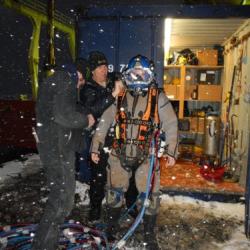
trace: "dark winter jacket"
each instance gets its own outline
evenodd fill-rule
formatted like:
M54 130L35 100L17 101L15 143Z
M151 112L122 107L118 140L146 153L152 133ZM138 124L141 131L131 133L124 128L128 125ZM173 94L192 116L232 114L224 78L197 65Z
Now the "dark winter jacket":
M100 85L93 80L90 81L85 84L81 90L80 95L80 101L87 113L92 113L96 120L97 120L101 117L102 113L113 103L115 102L115 98L112 95L112 90L114 86L114 84L113 80L109 79L106 87L104 87Z
M37 132L39 141L49 149L55 147L61 148L62 147L67 147L68 149L76 151L79 146L83 129L88 126L88 121L86 113L83 108L80 113L76 111L77 93L76 84L77 86L77 74L74 67L66 67L64 71L60 69L56 71L53 75L47 78L39 85L37 102L36 105Z
M80 93L80 99L83 109L88 113L92 113L96 120L96 125L91 128L94 130L100 118L105 110L109 107L115 102L115 98L112 95L115 79L114 75L109 74L108 77L108 82L106 87L104 87L100 85L93 80L91 80L85 84ZM113 139L113 134L109 133L106 137L105 141L105 145L109 147L112 143ZM92 138L92 133L89 133L88 136ZM87 132L86 135L87 137Z

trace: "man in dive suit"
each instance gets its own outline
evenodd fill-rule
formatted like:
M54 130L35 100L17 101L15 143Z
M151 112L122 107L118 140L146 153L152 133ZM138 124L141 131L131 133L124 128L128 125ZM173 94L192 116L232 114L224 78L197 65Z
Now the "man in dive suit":
M153 63L149 61L147 57L141 55L137 55L130 60L127 68L123 75L125 80L127 89L117 98L116 103L110 106L103 114L99 123L92 141L91 157L94 162L99 162L100 151L104 144L105 137L111 124L116 124L115 131L116 135L114 140L113 147L108 160L107 189L106 194L108 209L108 226L107 233L112 234L117 228L125 193L129 189L130 178L135 178L136 187L139 193L145 193L148 174L150 167L150 152L152 152L152 141L157 135L157 131L161 130L165 136L165 141L166 145L164 154L167 156L167 162L169 166L174 166L177 156L178 141L177 130L177 118L170 102L164 93L157 88L154 77L154 70ZM144 240L146 244L146 249L159 249L155 232L156 219L160 204L159 195L160 178L158 165L153 172L154 177L151 186L150 202L146 210L143 221L144 227Z

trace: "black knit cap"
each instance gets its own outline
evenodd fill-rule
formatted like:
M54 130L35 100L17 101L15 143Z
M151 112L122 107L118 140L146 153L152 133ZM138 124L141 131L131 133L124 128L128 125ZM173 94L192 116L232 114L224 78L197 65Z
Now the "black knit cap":
M75 62L76 67L77 71L80 71L78 72L82 73L84 79L86 79L88 70L88 61L86 59L82 58L77 58Z
M98 66L104 65L108 65L108 62L106 57L102 52L98 51L93 51L89 53L88 61L89 65L91 71L95 70Z

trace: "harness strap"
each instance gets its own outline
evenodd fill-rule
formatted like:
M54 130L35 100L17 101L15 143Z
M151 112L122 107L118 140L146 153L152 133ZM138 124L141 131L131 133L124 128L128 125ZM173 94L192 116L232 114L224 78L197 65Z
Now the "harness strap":
M147 121L139 119L125 119L121 120L122 123L129 124L139 125L152 126L153 128L153 124L152 121Z
M135 139L127 139L123 140L121 139L123 144L127 144L142 145L146 145L147 143L147 141L142 141Z
M122 145L127 144L133 144L138 146L138 150L140 149L143 153L145 157L148 153L150 147L149 143L152 137L151 134L152 130L159 126L158 101L158 89L154 87L150 87L148 91L147 104L145 111L141 119L132 119L128 118L125 109L122 105L123 101L124 103L125 92L121 93L118 97L117 104L117 114L116 119L117 123L116 130L116 139L112 147L117 150L119 147L122 154ZM138 133L136 139L127 138L126 132L128 124L138 125Z
M156 88L150 88L149 91L147 105L146 109L142 118L143 121L150 121L153 123L158 125L159 120L157 99L158 95L158 89ZM138 139L139 140L145 140L147 135L149 131L148 126L142 124L139 126ZM155 111L157 107L157 114ZM149 139L151 138L146 138Z

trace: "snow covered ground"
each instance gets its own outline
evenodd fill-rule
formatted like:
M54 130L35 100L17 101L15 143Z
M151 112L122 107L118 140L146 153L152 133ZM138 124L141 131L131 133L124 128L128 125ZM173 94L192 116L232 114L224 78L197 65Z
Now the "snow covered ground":
M184 196L170 196L163 194L161 197L161 209L158 220L158 230L159 234L158 238L162 249L203 249L210 250L250 250L250 241L244 236L244 219L245 207L243 203L226 203L210 201L208 202ZM0 170L0 187L2 187L19 175L24 176L37 172L40 168L39 158L37 154L26 156L27 160L22 162L20 161L13 161L3 164ZM77 182L76 191L80 198L79 204L84 206L88 205L88 186ZM189 242L193 240L204 241L202 244L193 245ZM223 240L217 240L217 234L221 234L224 233ZM140 249L142 248L129 246L126 249ZM214 232L208 232L211 228L216 229ZM204 236L201 240L201 231ZM183 231L190 231L188 235L187 232L183 233ZM192 239L188 239L191 234ZM182 247L186 244L187 247Z
M22 157L23 161L16 160L7 162L2 164L0 167L0 188L6 182L10 181L14 177L18 177L19 175L24 176L37 172L41 166L40 164L39 157L37 154L29 154L31 155L26 155Z
M246 237L244 233L244 227L245 205L242 203L227 203L211 201L208 202L195 199L188 197L181 196L177 196L171 197L167 195L163 195L161 205L163 208L165 205L172 206L177 206L182 207L191 206L193 210L205 215L209 214L214 216L217 218L223 218L232 219L238 221L239 225L238 225L232 230L232 234L230 238L226 241L222 243L211 242L206 249L211 249L216 250L214 249L227 250L250 250L250 241ZM204 223L206 223L206 216L204 216ZM223 222L222 222L220 227L224 227Z

